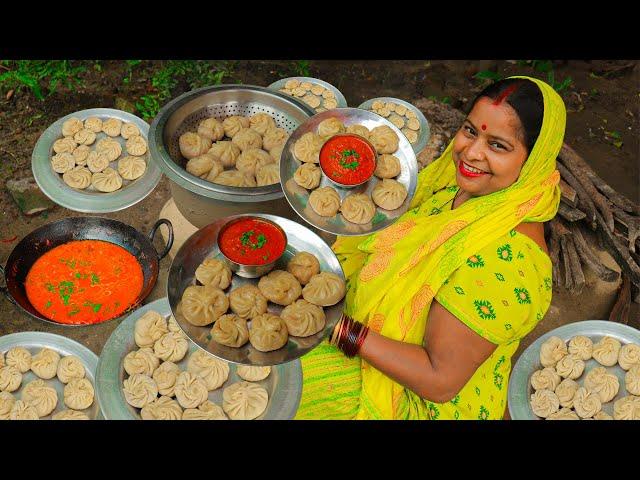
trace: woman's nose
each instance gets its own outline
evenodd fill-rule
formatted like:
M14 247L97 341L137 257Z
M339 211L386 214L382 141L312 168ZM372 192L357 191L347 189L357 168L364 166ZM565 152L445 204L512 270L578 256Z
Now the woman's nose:
M466 152L467 159L471 161L481 161L485 159L485 151L483 143L480 139L477 138L467 147Z

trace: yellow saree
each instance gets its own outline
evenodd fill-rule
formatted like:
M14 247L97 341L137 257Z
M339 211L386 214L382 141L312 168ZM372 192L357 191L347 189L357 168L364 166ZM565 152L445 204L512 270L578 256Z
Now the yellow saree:
M452 157L452 142L442 155L419 174L417 189L409 211L390 227L368 237L340 237L333 246L349 281L345 305L346 313L384 336L407 343L422 344L429 308L437 292L467 259L508 233L521 222L545 222L556 214L560 198L559 175L555 162L563 140L566 117L565 106L560 96L546 83L530 77L512 77L529 79L539 86L544 100L544 114L540 134L516 182L506 189L469 200L454 210L446 210L436 215L425 214L426 209L419 208L444 189L455 187L455 167ZM347 371L360 373L351 375L352 385L343 384L338 387L351 397L357 397L357 402L348 403L346 408L351 416L358 419L430 418L426 403L412 401L413 393L407 394L404 387L363 361L345 359L341 366ZM322 355L328 360L341 354L333 347L323 344L317 352L312 352L315 366ZM307 406L313 404L317 389L304 391L299 417L308 419ZM303 359L304 389L314 381Z

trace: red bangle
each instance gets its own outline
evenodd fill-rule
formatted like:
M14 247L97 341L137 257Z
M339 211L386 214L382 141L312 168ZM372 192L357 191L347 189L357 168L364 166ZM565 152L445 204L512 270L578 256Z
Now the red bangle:
M363 327L358 338L356 346L356 352L354 353L358 354L363 344L365 339L368 335L369 329L367 326L363 326Z

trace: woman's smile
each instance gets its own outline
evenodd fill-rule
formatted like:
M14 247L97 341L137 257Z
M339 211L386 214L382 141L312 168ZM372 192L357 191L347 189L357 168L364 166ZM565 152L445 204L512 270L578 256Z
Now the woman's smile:
M460 173L466 177L472 178L476 178L485 175L489 174L489 172L476 168L461 160L459 160L459 164L458 166Z

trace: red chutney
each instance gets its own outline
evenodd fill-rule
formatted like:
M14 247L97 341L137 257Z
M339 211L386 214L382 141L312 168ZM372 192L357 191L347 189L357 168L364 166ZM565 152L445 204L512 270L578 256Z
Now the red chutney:
M286 237L280 229L268 221L252 218L247 218L236 221L223 230L218 240L220 250L229 259L239 264L252 266L268 264L273 262L282 255L286 247Z
M31 268L26 278L25 286L28 299L38 312L49 319L62 324L95 324L118 316L136 301L143 287L143 271L136 258L120 246L100 240L84 240L69 242L50 250L37 260Z
M320 165L324 173L332 180L340 184L352 186L360 184L371 178L376 168L375 151L371 145L364 139L355 135L341 134L334 136L325 142L320 152Z

